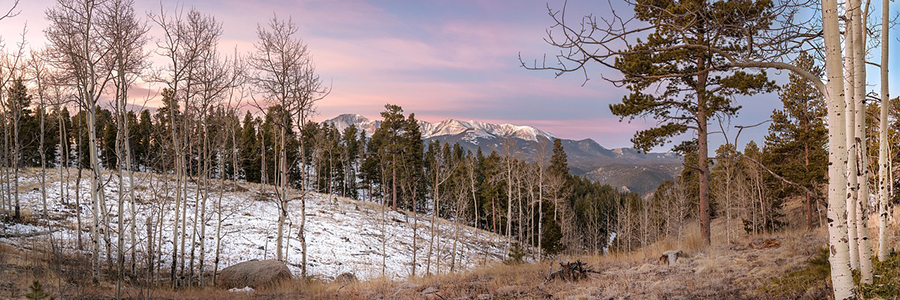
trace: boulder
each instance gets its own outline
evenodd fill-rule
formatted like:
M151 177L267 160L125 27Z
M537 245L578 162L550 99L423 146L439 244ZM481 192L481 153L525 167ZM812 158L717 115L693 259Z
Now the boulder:
M219 276L218 282L218 286L227 289L249 287L256 289L272 286L283 280L289 280L293 278L292 273L284 263L276 260L265 260L261 261L255 260L238 263L222 270Z

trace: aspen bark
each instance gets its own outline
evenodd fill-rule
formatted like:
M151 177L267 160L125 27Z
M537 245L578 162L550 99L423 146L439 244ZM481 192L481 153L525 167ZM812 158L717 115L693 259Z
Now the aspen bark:
M824 33L824 49L826 60L826 89L824 93L828 106L828 118L831 123L828 128L829 138L828 199L829 203L828 209L829 257L834 296L834 299L851 299L855 297L855 290L849 264L849 243L846 219L847 215L845 197L847 193L846 176L847 172L846 121L841 114L846 113L843 94L844 75L841 66L840 30L838 24L838 13L837 0L822 0L823 29Z
M873 271L871 251L871 246L869 242L868 225L868 204L869 200L868 177L868 154L866 142L866 115L865 100L866 96L865 41L863 30L866 24L866 20L861 8L861 0L853 0L853 8L851 12L853 16L852 30L854 43L853 48L855 62L854 79L854 101L856 117L854 126L855 134L854 140L857 156L856 163L857 190L856 215L848 214L852 218L856 218L858 258L861 277L860 284L871 284L873 280Z
M850 263L851 269L855 270L859 269L858 233L857 226L856 209L859 184L857 174L858 170L857 165L858 154L855 139L856 111L855 98L856 94L855 87L856 63L855 40L854 35L850 29L857 20L852 14L849 13L844 17L848 19L847 24L847 28L844 32L845 42L845 56L844 60L845 66L844 78L845 124L845 130L846 134L845 138L846 148L848 152L847 169L847 192L846 197L847 217ZM848 11L853 9L853 3L844 5Z
M887 156L889 144L888 139L888 113L890 105L888 78L889 42L889 29L888 25L889 15L889 0L882 0L882 7L881 42L881 66L880 70L881 80L881 100L879 142L879 172L878 185L879 191L878 214L879 218L878 249L878 260L883 262L888 258L888 235L889 200L888 186L891 184L887 177L891 169L891 163Z

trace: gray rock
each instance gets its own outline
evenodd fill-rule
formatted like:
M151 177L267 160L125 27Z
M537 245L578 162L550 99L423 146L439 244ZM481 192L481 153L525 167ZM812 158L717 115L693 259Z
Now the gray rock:
M219 287L228 289L233 288L241 288L249 286L254 289L269 287L274 285L284 280L290 280L294 277L286 265L282 262L275 260L265 260L263 261L250 261L242 262L226 268L222 270L219 276L218 283Z
M670 266L677 265L677 258L686 258L688 257L683 251L679 250L666 250L661 256L659 260L660 264L666 263Z

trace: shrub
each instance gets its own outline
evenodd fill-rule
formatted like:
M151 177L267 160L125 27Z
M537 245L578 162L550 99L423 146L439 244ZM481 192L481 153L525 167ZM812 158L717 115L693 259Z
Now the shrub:
M49 298L50 300L54 300L56 298L48 296L50 295L44 291L40 282L35 280L30 287L30 292L25 295L26 299L37 300L41 300Z
M524 258L526 254L524 249L518 242L514 242L511 247L508 254L508 258L503 262L509 265L520 264L524 262Z
M884 262L880 262L876 259L873 264L875 276L873 284L864 285L860 287L860 292L864 299L876 299L878 298L891 299L900 295L900 253L894 252Z

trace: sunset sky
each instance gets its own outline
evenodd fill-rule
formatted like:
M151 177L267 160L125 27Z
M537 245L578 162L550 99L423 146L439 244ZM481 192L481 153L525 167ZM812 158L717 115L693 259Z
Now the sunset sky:
M136 0L135 9L146 18L146 12L175 9L177 5L192 7L223 22L222 52L230 54L236 48L243 53L251 51L256 38L256 24L265 24L275 13L281 18L291 17L300 27L299 37L307 43L322 77L333 86L333 92L319 104L317 120L324 120L343 113L356 113L375 119L386 103L401 105L406 112L414 112L419 119L435 122L448 118L535 126L563 138L579 139L592 138L605 147L628 147L634 131L654 125L652 120L620 123L609 111L608 105L620 101L625 92L600 79L600 73L617 76L615 72L594 66L589 69L591 80L584 84L583 74L567 74L558 79L550 71L530 71L520 68L519 53L527 60L541 59L546 53L550 59L557 50L544 43L545 30L553 22L547 14L547 1L521 0L497 1L369 1L206 0L181 1ZM44 11L56 2L48 0L23 0L19 8L21 15L0 22L0 34L7 49L14 46L24 25L28 24L27 40L32 48L43 47ZM782 107L775 93L739 100L744 108L730 126L755 124L768 119L772 109ZM570 17L592 13L606 15L610 9L606 1L570 0L568 4ZM761 143L766 126L741 133L741 144L752 138ZM900 53L899 32L892 32L892 53ZM900 70L900 56L894 55L890 69ZM870 67L870 83L875 84L878 70ZM550 0L549 6L555 9L562 8L563 1ZM0 0L0 9L6 9L12 1ZM891 95L900 95L900 86L896 85ZM891 76L894 83L900 79L896 70ZM153 51L156 43L149 43L146 51ZM152 36L159 32L153 23ZM895 1L891 11L899 11ZM656 150L668 150L670 145Z

